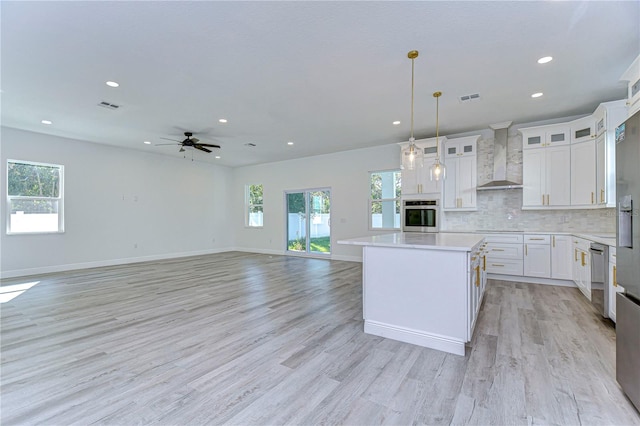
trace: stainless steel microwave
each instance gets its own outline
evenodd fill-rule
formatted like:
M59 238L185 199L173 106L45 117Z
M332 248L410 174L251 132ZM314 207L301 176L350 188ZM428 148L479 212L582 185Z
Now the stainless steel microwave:
M418 200L403 200L403 231L408 232L421 232L426 233L439 231L439 199L422 199Z

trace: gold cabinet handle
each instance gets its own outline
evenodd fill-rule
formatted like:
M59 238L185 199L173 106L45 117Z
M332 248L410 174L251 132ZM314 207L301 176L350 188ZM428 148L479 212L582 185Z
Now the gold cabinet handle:
M492 266L497 267L503 267L506 265L502 264L491 264Z
M555 236L556 235L552 236L552 246L555 247Z
M528 246L529 245L525 244L525 256L529 255L528 254Z
M578 261L577 255L578 251L578 249L574 249L574 261Z
M543 238L529 238L530 242L532 240L538 241L542 241L545 239Z
M483 258L483 271L486 271L486 255L484 255ZM615 266L614 267L615 269Z
M476 256L472 256L471 259L471 261L475 261L476 260Z
M480 265L476 266L476 286L479 287L480 285Z
M581 265L584 266L586 265L585 260L585 252L581 252Z
M545 205L545 196L546 195L542 194L542 205Z
M594 204L594 192L591 192L591 204Z
M600 198L601 198L600 202L603 203L604 203L604 196L605 192L604 189L601 189L600 192Z
M546 197L547 197L547 203L545 204L550 205L549 197L550 197L548 193Z
M618 286L617 279L617 270L616 265L613 265L613 286L616 287Z
M491 250L493 251L495 251L502 252L506 250L502 249L494 248L494 249Z

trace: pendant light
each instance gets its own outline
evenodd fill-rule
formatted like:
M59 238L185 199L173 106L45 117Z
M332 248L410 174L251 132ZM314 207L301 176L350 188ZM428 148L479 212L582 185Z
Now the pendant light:
M439 147L440 143L439 138L439 98L442 94L442 92L438 91L433 93L433 97L435 97L437 106L436 111L436 158L434 162L430 168L430 177L431 181L435 181L444 180L446 177L446 169L445 164L440 162L440 158Z
M423 151L415 145L414 130L414 64L415 58L417 58L419 53L416 49L408 52L407 57L411 59L412 65L411 94L411 132L409 142L409 146L402 151L402 169L412 170L423 166Z

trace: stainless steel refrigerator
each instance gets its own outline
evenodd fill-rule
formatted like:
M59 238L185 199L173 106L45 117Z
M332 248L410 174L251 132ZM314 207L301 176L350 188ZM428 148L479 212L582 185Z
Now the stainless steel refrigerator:
M617 128L615 133L616 147L616 186L617 208L617 246L616 257L617 281L626 291L616 294L616 378L626 394L640 412L640 110Z

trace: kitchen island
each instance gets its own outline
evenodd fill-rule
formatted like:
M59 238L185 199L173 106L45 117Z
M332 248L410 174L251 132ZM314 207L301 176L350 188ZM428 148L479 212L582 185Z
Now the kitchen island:
M470 341L484 291L485 278L483 258L483 236L478 234L450 233L437 233L429 234L400 232L388 234L342 240L337 243L363 246L363 313L365 333L376 335L460 355L465 355L465 343Z

